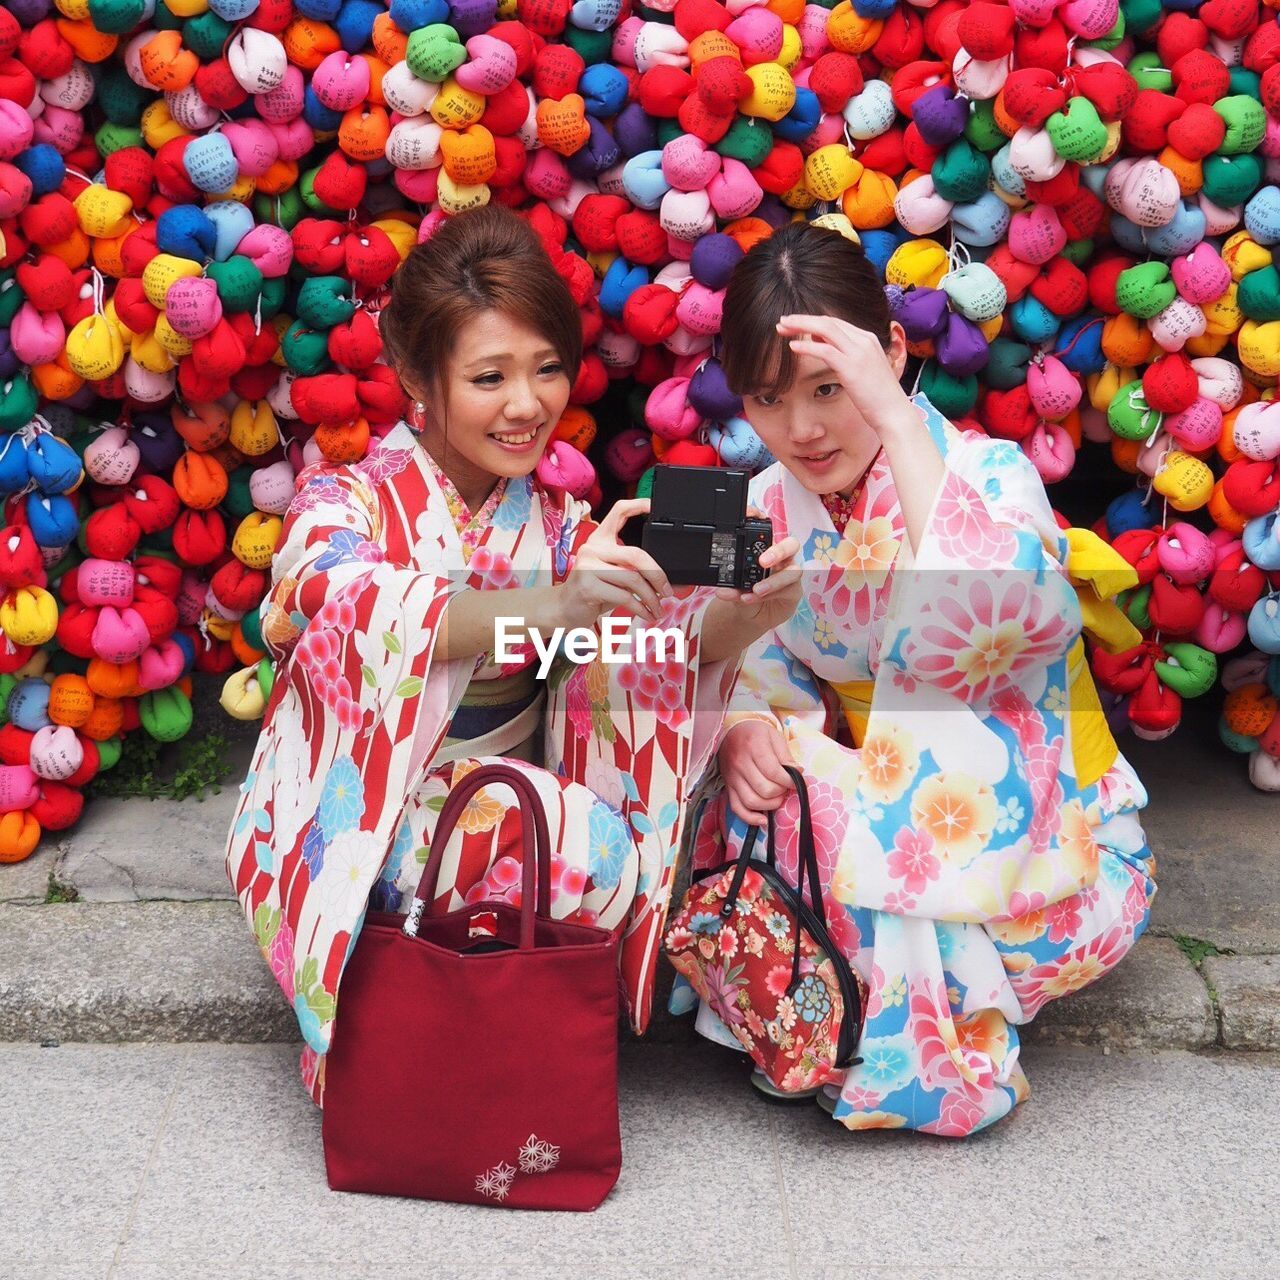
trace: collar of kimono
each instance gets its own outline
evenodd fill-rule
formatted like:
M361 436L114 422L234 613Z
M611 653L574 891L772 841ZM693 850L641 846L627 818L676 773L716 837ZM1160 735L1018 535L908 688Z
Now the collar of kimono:
M450 478L430 452L419 442L419 449L448 505L460 535L464 535L475 527L488 524L504 496L507 488L507 477L501 477L483 504L473 513Z

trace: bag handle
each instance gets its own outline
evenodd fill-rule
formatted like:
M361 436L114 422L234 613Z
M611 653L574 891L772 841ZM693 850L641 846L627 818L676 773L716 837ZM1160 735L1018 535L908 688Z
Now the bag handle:
M533 947L535 916L550 918L550 836L545 811L533 781L520 771L508 765L490 764L473 769L450 791L439 814L431 844L431 852L422 874L403 927L406 936L416 937L425 906L434 896L445 849L466 804L475 793L486 786L507 785L515 792L521 815L522 842L522 888L520 949Z
M806 879L808 884L810 908L823 929L828 929L819 874L806 781L800 770L792 766L783 766L794 781L800 808L799 836L797 862L797 894L800 901L804 902ZM727 917L735 907L760 828L752 825L744 841L732 881L721 909L721 917ZM775 810L767 811L768 832L766 860L770 866L776 866L776 841ZM801 921L798 913L796 918L791 986L792 990L799 983Z

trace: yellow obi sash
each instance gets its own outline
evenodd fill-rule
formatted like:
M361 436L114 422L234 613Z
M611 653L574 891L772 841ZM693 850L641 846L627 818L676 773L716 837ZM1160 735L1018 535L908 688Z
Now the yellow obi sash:
M1142 635L1110 597L1137 584L1136 571L1108 544L1088 529L1072 528L1066 531L1069 548L1066 569L1080 602L1084 631L1110 652L1121 652L1141 642ZM1067 654L1068 710L1074 771L1078 787L1084 789L1100 780L1120 755L1091 675L1082 635ZM826 681L838 697L856 748L862 746L872 708L874 680L854 680L845 682Z

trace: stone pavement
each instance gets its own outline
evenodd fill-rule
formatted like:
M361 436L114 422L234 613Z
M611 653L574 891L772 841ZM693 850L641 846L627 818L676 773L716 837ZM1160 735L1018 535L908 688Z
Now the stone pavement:
M0 1046L5 1105L0 1110L0 1274L10 1280L557 1280L654 1280L658 1277L933 1280L954 1276L986 1280L1098 1280L1149 1276L1169 1280L1261 1280L1275 1275L1280 1187L1280 1058L1267 1054L1101 1053L1080 1049L1029 1049L1025 1060L1034 1095L1011 1118L962 1144L903 1132L848 1133L813 1106L778 1108L761 1102L745 1079L739 1055L704 1042L689 1055L664 1046L625 1049L621 1077L624 1155L621 1181L595 1214L541 1214L331 1193L325 1182L318 1115L297 1081L293 1048L275 1045ZM402 1124L402 1099L371 1100L372 1123Z
M223 846L238 783L251 753L253 739L242 734L233 748L238 772L220 794L202 801L98 800L78 827L17 866L0 866L0 1040L254 1040L294 1037L287 1011L250 938L223 872ZM1130 738L1122 744L1152 793L1145 824L1158 858L1158 891L1149 935L1112 976L1069 1000L1051 1003L1029 1029L1028 1040L1138 1048L1280 1049L1280 796L1261 794L1248 784L1244 762L1215 745L1208 698L1189 710L1189 724L1171 741L1149 744ZM81 901L45 903L52 874L56 883L73 888ZM652 1032L659 1041L682 1033L660 1017Z

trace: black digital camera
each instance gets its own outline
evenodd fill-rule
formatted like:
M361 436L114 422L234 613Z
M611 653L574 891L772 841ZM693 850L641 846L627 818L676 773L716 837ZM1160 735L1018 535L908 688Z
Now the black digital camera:
M748 591L769 572L759 564L759 556L772 545L772 525L770 520L746 517L749 474L745 470L659 465L654 470L649 517L643 524L640 545L660 564L672 585L707 585Z

